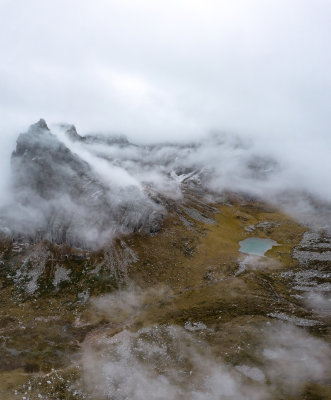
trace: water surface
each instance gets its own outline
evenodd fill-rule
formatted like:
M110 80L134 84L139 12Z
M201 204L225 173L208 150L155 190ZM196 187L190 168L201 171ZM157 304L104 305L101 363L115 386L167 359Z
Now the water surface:
M240 247L239 251L246 254L256 255L260 256L264 256L265 252L271 249L273 246L277 245L277 242L273 240L269 239L263 239L255 237L251 237L246 239L239 242Z

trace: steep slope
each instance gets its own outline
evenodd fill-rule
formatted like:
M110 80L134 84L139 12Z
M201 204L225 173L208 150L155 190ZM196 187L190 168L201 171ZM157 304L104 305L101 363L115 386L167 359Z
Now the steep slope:
M36 242L41 239L46 239L54 243L65 243L79 247L87 248L99 246L118 232L131 232L137 230L156 231L162 219L162 207L154 202L142 191L135 187L122 188L107 186L93 168L67 147L48 128L44 120L40 120L27 131L18 137L16 149L12 155L12 174L14 203L1 212L2 221L1 225L8 228L13 237Z
M12 229L0 235L0 399L126 399L225 399L229 400L260 399L330 399L330 270L331 236L325 231L312 231L271 205L251 195L223 192L217 195L204 186L211 174L197 164L186 168L170 161L173 155L168 146L154 147L155 153L147 157L152 147L135 149L134 155L147 154L138 163L144 166L151 164L179 188L181 196L172 196L150 184L120 205L111 201L115 195L125 198L128 190L109 187L95 169L49 131L43 120L19 137L12 159L16 210L1 218ZM129 164L127 152L131 145L121 139L105 143L101 137L84 139L71 127L65 127L66 135L75 135L69 140L89 147L109 163L115 162L110 155L113 146L122 146L116 164ZM273 239L277 244L262 257L239 253L239 242L250 237ZM265 180L265 163L258 162L255 172ZM23 226L18 209L30 212ZM107 227L112 224L117 228L115 236L110 237ZM39 215L38 224L31 227L31 215ZM93 240L87 240L86 233L94 229ZM106 240L100 242L100 232L104 232Z
M230 375L241 377L240 390L253 390L249 398L257 398L260 389L271 398L300 399L303 392L306 399L328 398L326 374L329 350L324 342L314 336L327 338L329 317L316 309L312 310L304 299L293 295L301 293L294 282L289 281L286 274L304 272L305 268L298 265L296 249L306 229L272 207L259 202L228 195L223 204L209 204L188 188L183 201L170 203L168 214L159 233L154 236L136 233L121 238L97 252L88 252L44 242L26 249L15 245L11 250L4 243L1 296L6 299L1 308L1 327L3 334L1 386L3 399L15 390L23 396L29 386L29 398L34 399L40 394L49 398L114 398L104 394L116 389L98 381L103 375L103 362L111 363L114 355L106 355L110 348L110 338L121 332L132 332L147 346L168 346L171 357L172 334L199 352L200 346L213 353L207 360L236 369ZM272 376L279 368L278 364L269 367L263 352L270 348L277 353L283 349L287 341L291 342L290 368L296 368L298 345L312 347L311 355L302 347L303 357L308 357L307 373L314 377L317 362L321 372L307 385L305 381L306 372L301 372L290 381ZM238 241L252 236L252 229L255 236L272 238L280 244L263 257L248 257L238 252ZM193 360L187 353L185 364L179 365L174 360L166 367L185 374L193 368L194 383L199 385L200 367L192 365ZM128 350L132 365L139 368L134 350ZM256 377L263 376L260 382L245 376L255 371ZM173 384L185 389L185 379ZM288 328L284 321L291 321L297 328ZM118 368L122 368L123 359L119 358ZM158 334L149 330L159 326ZM79 378L83 378L83 384L75 384ZM299 328L308 330L310 334L300 332ZM185 329L173 332L166 329ZM324 355L318 355L321 348ZM79 366L75 364L78 356ZM96 393L96 387L102 388Z

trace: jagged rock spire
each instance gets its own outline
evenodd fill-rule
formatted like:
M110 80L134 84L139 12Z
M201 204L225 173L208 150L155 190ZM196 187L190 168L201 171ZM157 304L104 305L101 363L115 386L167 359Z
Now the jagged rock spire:
M46 130L50 131L49 130L48 126L46 122L42 117L39 121L34 124L33 123L30 127L31 130L39 129L37 130Z

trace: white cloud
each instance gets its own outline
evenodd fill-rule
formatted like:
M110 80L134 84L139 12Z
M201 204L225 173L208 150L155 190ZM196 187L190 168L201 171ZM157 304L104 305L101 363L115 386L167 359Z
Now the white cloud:
M331 200L329 181L331 138L330 134L331 74L330 27L331 3L326 0L281 0L187 1L117 0L81 1L73 0L52 2L15 0L0 2L0 49L3 62L0 66L0 106L3 113L0 120L1 190L9 172L9 157L16 135L31 123L43 116L49 124L67 121L75 124L80 134L98 130L124 133L134 142L187 141L205 137L211 131L224 131L237 134L244 138L252 138L254 154L272 155L282 168L268 183L270 190L291 188L315 193L324 200ZM199 153L191 155L199 161L205 160L216 169L215 187L232 185L233 189L242 188L244 172L242 160L248 154L236 149L221 154L209 143ZM132 179L124 169L115 171L119 181ZM266 194L267 184L254 182L254 191ZM151 170L134 177L136 183L146 179ZM253 182L246 178L245 188L251 189ZM104 170L100 160L95 167ZM156 172L150 179L157 183Z

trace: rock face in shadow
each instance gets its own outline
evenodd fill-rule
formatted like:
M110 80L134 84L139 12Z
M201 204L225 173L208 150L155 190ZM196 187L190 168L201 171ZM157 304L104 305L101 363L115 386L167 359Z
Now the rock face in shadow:
M104 184L92 166L75 154L51 132L43 119L30 127L26 133L22 133L18 138L16 147L11 159L13 186L14 205L2 213L2 225L7 225L15 238L20 237L34 241L45 239L57 243L65 243L78 247L96 247L115 234L137 231L152 233L160 229L163 217L163 209L138 188L133 186L124 188L110 187ZM72 125L66 132L78 140L82 139ZM93 140L86 137L83 140Z
M12 155L12 168L14 180L14 186L19 193L24 186L45 200L51 200L64 194L79 202L86 198L90 202L96 201L96 205L100 205L105 202L105 190L100 183L95 178L88 164L74 154L50 132L44 120L40 120L39 122L31 126L27 133L21 134L18 139L16 149Z

